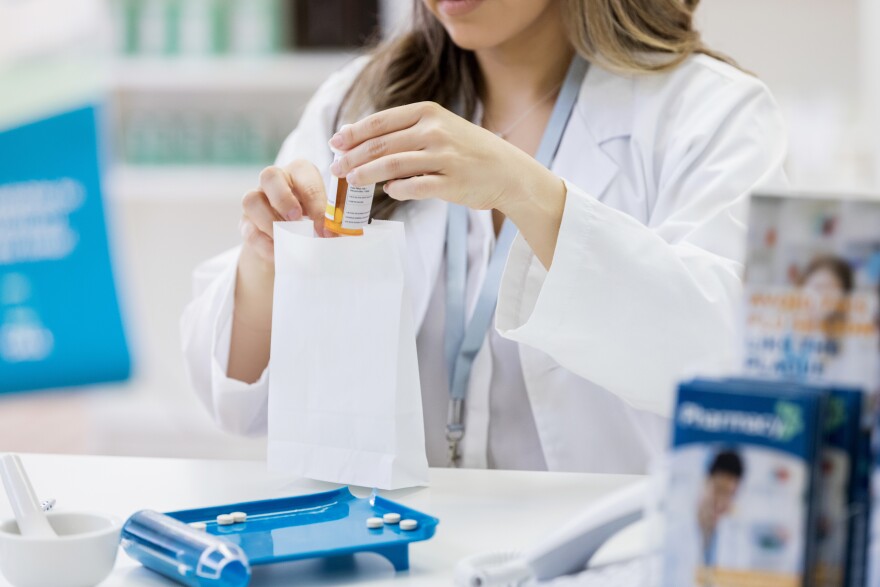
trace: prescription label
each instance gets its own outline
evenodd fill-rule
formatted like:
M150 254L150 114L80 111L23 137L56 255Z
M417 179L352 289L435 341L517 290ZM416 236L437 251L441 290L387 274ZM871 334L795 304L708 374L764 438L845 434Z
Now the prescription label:
M368 224L371 210L374 192L375 188L375 184L363 186L353 186L349 184L346 194L345 206L343 212L342 227L346 229L358 229L362 228Z

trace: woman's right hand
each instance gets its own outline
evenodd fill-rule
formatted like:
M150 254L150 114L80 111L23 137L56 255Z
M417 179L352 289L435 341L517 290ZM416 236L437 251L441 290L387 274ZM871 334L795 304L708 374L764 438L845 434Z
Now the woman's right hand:
M274 264L273 222L299 220L305 217L311 218L314 222L316 233L320 236L328 236L333 234L324 232L324 217L327 200L323 179L316 166L306 160L298 159L284 167L276 166L267 167L259 175L259 188L247 192L242 199L242 214L240 228L244 246L261 260L270 265Z
M297 160L284 167L272 166L261 171L259 188L250 191L242 198L242 215L240 226L244 246L238 261L234 299L234 311L227 372L228 377L251 384L257 381L268 364L272 318L274 271L274 255L273 222L285 220L297 220L307 217L313 220L318 235L325 236L324 216L327 200L323 180L316 167L308 161Z

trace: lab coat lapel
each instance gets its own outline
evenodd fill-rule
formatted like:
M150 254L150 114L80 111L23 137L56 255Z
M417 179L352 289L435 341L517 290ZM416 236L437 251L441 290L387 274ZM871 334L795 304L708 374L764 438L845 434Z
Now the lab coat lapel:
M448 204L444 201L436 199L409 202L403 207L402 212L407 242L407 274L410 278L408 284L412 301L417 332L421 327L428 305L437 280L444 250L447 212Z
M602 200L607 190L619 172L618 166L603 147L609 141L628 137L632 134L633 114L633 79L612 74L595 65L591 65L581 89L575 109L570 119L552 167L554 173L570 181L597 199Z
M606 153L599 142L595 140L581 118L570 120L568 131L551 169L558 176L576 185L590 195L600 200L604 200L604 194L617 175L619 170L617 165Z

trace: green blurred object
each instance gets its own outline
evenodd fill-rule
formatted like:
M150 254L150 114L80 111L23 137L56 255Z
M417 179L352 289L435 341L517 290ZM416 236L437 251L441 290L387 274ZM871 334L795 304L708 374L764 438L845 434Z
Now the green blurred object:
M178 55L181 51L183 3L187 0L167 0L165 11L166 26L165 43L165 49L164 53L167 55Z
M244 112L211 112L190 109L178 111L149 110L129 113L122 135L122 153L124 162L135 165L168 165L172 166L189 165L258 165L271 161L282 139L274 134L270 123L262 115Z
M203 56L212 53L213 47L213 0L180 0L181 16L178 30L180 53L184 55L194 55Z
M212 12L212 53L217 54L225 54L229 52L231 44L231 24L232 0L214 0L214 4Z
M120 5L116 8L121 11L121 23L123 30L123 53L130 55L136 54L140 50L139 33L139 25L141 13L141 5L140 0L117 0Z
M232 51L237 54L268 54L280 52L282 45L282 38L284 27L284 4L279 0L249 0L237 1L234 5L231 30L232 34Z
M306 0L110 0L113 8L115 26L120 39L116 46L122 55L140 55L147 54L168 56L189 55L223 55L232 54L255 55L276 54L294 46L295 19L299 4ZM351 24L369 15L361 30L371 30L375 23L374 0L365 0L365 6L343 20ZM326 28L333 23L323 23L320 28ZM352 27L346 24L346 31Z

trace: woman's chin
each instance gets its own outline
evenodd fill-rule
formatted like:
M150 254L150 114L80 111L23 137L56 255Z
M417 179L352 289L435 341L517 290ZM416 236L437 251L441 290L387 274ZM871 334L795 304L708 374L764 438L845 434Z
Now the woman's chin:
M486 34L485 28L481 27L480 28L474 27L461 26L457 27L448 27L447 31L455 45L463 49L471 51L476 51L488 49L495 47L501 44L501 40Z

